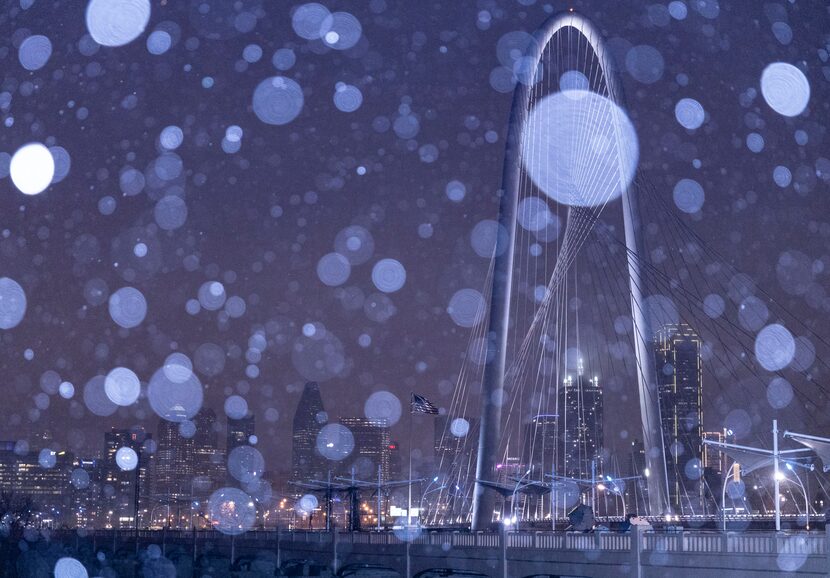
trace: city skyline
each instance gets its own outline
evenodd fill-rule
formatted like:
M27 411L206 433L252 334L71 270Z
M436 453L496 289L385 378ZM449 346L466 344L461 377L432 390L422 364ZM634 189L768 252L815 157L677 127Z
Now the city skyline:
M830 88L829 10L803 2L729 3L712 0L559 4L536 0L434 1L427 6L385 0L321 2L96 0L13 0L1 11L0 78L0 368L4 391L0 438L0 566L19 573L26 565L64 576L153 573L279 573L308 552L296 572L344 574L376 560L391 577L422 578L464 570L481 577L660 573L659 567L809 572L823 564L830 506L830 340L826 321L830 312L830 160L826 151ZM766 533L749 547L735 536L749 531Z

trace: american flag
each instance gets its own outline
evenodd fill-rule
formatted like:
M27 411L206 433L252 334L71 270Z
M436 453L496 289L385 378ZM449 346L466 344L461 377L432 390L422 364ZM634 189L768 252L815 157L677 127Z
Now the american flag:
M411 414L428 414L435 415L439 414L439 410L428 400L425 397L412 393L411 400Z

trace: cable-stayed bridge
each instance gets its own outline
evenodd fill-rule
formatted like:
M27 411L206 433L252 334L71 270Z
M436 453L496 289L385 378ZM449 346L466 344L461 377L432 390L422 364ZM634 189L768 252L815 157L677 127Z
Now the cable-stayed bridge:
M677 521L776 511L817 515L827 481L802 452L794 470L760 468L743 480L740 461L725 455L721 442L773 447L772 419L792 429L821 434L828 425L824 415L827 342L695 232L688 219L701 208L702 192L686 182L672 191L657 189L639 169L637 135L626 111L616 67L599 31L584 17L571 13L551 17L514 55L517 84L510 117L498 214L478 240L493 252L478 308L441 439L438 469L445 486L424 517L428 525L469 524L474 531L489 528L493 522L555 521L583 503L605 516L632 513ZM776 476L792 479L781 493Z

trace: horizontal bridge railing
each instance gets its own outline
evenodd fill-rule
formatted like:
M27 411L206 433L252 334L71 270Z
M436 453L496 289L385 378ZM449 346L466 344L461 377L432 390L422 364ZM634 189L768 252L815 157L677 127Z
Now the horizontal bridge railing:
M506 535L506 548L585 551L592 550L626 552L638 547L642 551L715 554L830 556L830 530L794 533L689 531L663 532L643 531L639 534L608 532L586 533L564 532L509 532L505 534L492 533L448 532L421 532L410 539L413 545L445 546L467 548L500 548ZM250 547L272 548L278 544L301 543L332 546L333 542L358 545L398 546L406 543L406 534L399 532L338 532L336 536L332 532L304 530L255 530L236 536L229 536L213 530L94 530L56 530L43 533L46 538L57 541L94 540L103 545L107 543L139 541L149 543L211 543L234 542L237 547Z

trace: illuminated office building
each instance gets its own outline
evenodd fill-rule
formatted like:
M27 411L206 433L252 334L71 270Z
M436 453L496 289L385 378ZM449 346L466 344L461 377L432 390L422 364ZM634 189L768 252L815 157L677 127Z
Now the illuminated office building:
M655 336L655 348L659 403L667 474L669 504L674 512L681 514L702 513L703 479L702 380L701 339L688 325L682 323L663 326Z

